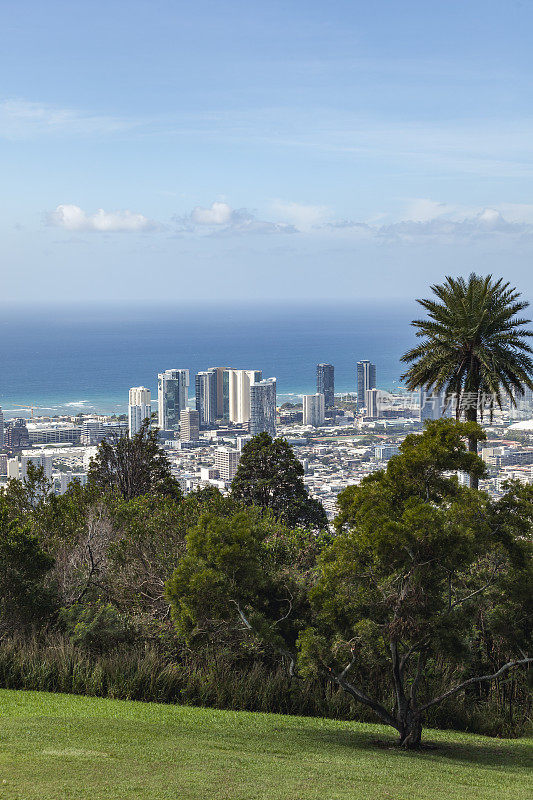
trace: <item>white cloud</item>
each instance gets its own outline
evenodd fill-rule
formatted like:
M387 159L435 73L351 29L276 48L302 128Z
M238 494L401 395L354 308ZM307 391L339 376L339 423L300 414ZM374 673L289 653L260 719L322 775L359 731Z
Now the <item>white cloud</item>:
M228 225L232 220L233 211L227 203L214 201L209 208L197 206L192 210L190 217L192 223L200 225Z
M275 200L272 204L272 209L274 213L282 219L294 225L294 227L301 231L307 231L321 224L325 223L330 215L328 208L324 206L309 205L279 200Z
M226 202L215 201L208 207L197 206L186 216L178 217L174 219L180 232L185 233L194 233L208 235L274 234L283 233L293 233L297 231L294 226L282 221L270 221L257 219L256 215L246 208L234 209Z
M128 210L109 212L99 208L95 213L89 214L78 206L70 204L60 204L54 211L46 214L46 223L70 231L124 232L139 232L157 229L157 224L140 213L135 213Z

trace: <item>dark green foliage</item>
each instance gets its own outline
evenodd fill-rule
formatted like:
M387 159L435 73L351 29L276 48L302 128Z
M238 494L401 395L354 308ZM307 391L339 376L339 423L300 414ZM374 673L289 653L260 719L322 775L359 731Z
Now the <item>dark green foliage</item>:
M328 676L355 699L372 709L382 721L397 728L404 746L418 746L425 713L465 687L463 681L486 674L471 675L482 609L484 644L496 666L489 674L504 666L504 672L522 660L522 648L530 646L526 596L532 592L530 553L523 536L530 532L533 519L533 492L513 487L498 504L479 492L460 487L454 474L457 470L483 474L482 460L465 448L465 437L482 435L472 424L440 420L428 423L424 435L407 437L398 455L382 470L341 494L336 536L311 549L310 558L302 557L297 549L273 546L257 518L243 513L225 521L206 515L187 537L187 549L167 589L179 635L192 644L197 633L216 632L229 626L279 652L294 673L297 659L300 671L315 679ZM385 678L395 702L377 698L372 689Z
M296 457L287 441L279 438L274 440L266 433L260 433L244 446L236 475L232 483L231 496L241 503L271 510L275 517L289 526L299 526L317 529L328 527L327 517L320 502L310 497L303 480L304 469L301 463Z
M332 671L346 688L375 710L382 719L397 727L405 745L419 744L423 713L442 700L432 684L435 663L447 664L458 687L463 680L497 672L503 664L523 660L523 650L531 647L531 630L527 623L527 596L533 593L531 555L524 535L530 533L533 520L533 492L513 486L503 499L493 504L486 495L460 487L450 472L458 470L481 474L483 467L479 459L465 449L464 438L471 434L471 425L442 420L428 423L423 437L407 437L398 456L390 460L386 470L363 480L359 487L351 487L339 495L338 534L319 561L319 579L310 596L316 613L315 624L300 635L300 659L303 667L313 672L322 667ZM365 687L351 683L349 672L356 676L358 666L366 661L381 663L390 673L395 702L391 713L361 697ZM478 626L482 617L485 641L490 647L483 670L471 675Z
M67 608L63 608L60 613L60 619L73 644L98 653L108 651L123 643L132 644L135 639L135 629L129 617L120 613L113 605L97 602L87 605L75 604Z
M5 499L0 497L0 631L9 633L38 627L54 612L56 605L56 595L53 589L46 584L46 579L54 563L53 558L44 552L36 535L30 531L27 525L16 519L10 519Z
M157 431L150 428L149 420L145 420L139 432L131 438L116 436L112 439L103 441L99 446L96 457L91 463L89 471L89 484L103 491L117 492L125 499L151 494L171 496L178 499L182 496L179 485L172 476L169 460L157 441Z
M306 606L304 580L297 569L287 569L288 563L304 565L315 562L317 545L312 537L302 532L291 535L273 516L253 508L238 511L225 518L209 512L203 514L186 536L186 550L166 587L166 595L171 604L173 617L179 636L198 647L209 642L231 652L234 640L246 632L247 647L284 650L286 641L296 642L296 623Z

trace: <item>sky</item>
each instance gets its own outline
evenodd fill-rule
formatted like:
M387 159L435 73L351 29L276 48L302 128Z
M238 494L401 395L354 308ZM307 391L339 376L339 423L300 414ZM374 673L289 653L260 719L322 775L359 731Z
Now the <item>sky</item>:
M533 61L531 0L328 0L217 0L127 0L59 1L1 0L0 11L0 289L2 303L101 302L190 302L397 299L427 294L427 287L448 274L487 273L502 275L533 299Z

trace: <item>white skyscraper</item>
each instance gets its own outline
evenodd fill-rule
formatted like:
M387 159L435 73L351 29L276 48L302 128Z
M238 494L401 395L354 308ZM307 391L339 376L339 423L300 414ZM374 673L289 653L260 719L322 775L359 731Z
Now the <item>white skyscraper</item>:
M325 397L323 393L318 393L310 395L303 395L303 424L317 427L324 424L325 418Z
M357 362L356 375L357 404L359 409L365 405L366 401L366 392L372 389L376 388L376 365L367 360L364 360Z
M170 369L158 375L158 424L160 429L165 430L179 430L180 415L181 411L186 408L188 399L189 373L189 369Z
M151 415L151 394L150 390L144 387L134 387L129 390L128 424L130 438L140 431L142 423L146 418L150 419Z
M230 422L241 424L250 422L251 404L251 385L256 382L261 381L263 372L255 370L245 370L229 369L225 371L227 378L228 410L228 418Z
M219 472L220 478L229 485L235 476L240 458L241 452L228 447L219 447L215 452L215 467Z
M1 406L0 409L0 451L1 451L4 445L4 418Z
M274 377L254 382L250 386L250 410L249 431L252 436L256 435L262 432L267 432L274 438L276 434L276 380Z
M365 396L366 416L369 418L378 418L380 410L380 394L378 389L374 388L365 391Z

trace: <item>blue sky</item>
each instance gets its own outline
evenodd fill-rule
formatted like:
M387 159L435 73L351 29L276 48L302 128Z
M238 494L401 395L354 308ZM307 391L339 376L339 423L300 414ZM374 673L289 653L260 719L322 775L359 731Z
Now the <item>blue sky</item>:
M145 1L37 2L3 0L0 10L0 59L1 281L3 301L147 300L158 301L410 297L447 273L490 271L504 276L533 298L533 156L532 53L533 2L508 0L330 2Z

